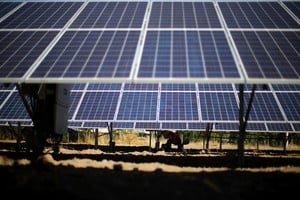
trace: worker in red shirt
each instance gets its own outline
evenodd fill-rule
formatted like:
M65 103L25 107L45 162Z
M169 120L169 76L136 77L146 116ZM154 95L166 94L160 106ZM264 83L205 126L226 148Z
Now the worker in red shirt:
M178 133L172 131L166 130L167 131L162 131L162 133L161 133L167 141L166 143L162 145L163 150L165 151L169 151L171 150L171 146L172 144L177 145L178 148L176 148L180 151L184 150L183 149L183 147L181 139Z

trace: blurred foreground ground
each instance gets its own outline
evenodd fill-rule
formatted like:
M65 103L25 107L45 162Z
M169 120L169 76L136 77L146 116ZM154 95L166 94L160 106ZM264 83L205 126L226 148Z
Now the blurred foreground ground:
M44 155L39 158L39 162L32 163L25 152L17 153L11 150L1 149L0 154L0 176L2 196L13 198L21 197L48 198L89 199L149 199L160 198L177 199L192 198L202 199L206 198L221 199L247 199L283 197L288 198L296 198L299 194L300 168L300 154L292 151L285 154L277 153L266 153L253 152L245 154L245 167L235 167L236 158L231 154L225 151L221 152L213 151L209 153L204 153L200 151L184 155L176 152L167 153L163 152L137 151L141 147L135 148L131 146L123 146L122 151L106 152L99 149L91 149L87 148L79 150L72 148L61 147L59 154L55 154L49 149L45 149Z

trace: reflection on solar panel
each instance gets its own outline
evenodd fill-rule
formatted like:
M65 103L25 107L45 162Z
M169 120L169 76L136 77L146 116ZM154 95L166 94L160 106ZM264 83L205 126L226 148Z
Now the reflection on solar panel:
M129 77L138 40L139 35L139 31L67 31L56 45L32 75L32 77L109 77L123 77L127 78Z
M300 51L300 32L282 32L276 31L272 32L260 31L233 31L231 33L238 50L239 50L242 61L247 73L249 78L258 78L281 79L295 79L299 81L300 75L299 71L300 57L299 55Z
M34 62L47 46L55 36L58 33L55 31L0 31L0 78L18 77L20 78L24 75Z
M62 28L75 13L78 9L81 6L82 2L28 2L13 14L8 17L7 19L0 23L0 28L16 28L20 29L31 28Z
M229 46L224 33L220 31L148 31L138 74L139 78L147 77L166 78L174 77L189 78L239 78L239 74Z
M69 28L141 28L146 8L147 4L146 2L90 2L84 9L72 24Z
M283 8L278 2L218 2L225 20L228 28L300 28L300 26Z
M219 28L221 27L216 11L212 2L153 2L152 7L148 28Z
M0 18L7 14L8 13L12 10L19 5L20 5L20 2L0 2Z

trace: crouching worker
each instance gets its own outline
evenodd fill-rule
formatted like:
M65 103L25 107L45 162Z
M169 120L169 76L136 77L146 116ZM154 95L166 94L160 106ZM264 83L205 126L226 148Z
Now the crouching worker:
M166 130L167 131L162 131L162 133L161 133L166 140L167 138L167 142L164 144L162 144L162 149L167 152L171 150L171 148L172 144L177 145L178 152L179 151L183 151L183 146L182 141L178 133Z

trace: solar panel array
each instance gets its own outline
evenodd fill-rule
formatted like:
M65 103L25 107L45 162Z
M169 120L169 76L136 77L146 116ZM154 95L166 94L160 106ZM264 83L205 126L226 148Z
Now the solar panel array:
M300 74L300 1L181 1L156 0L152 1L108 1L102 1L0 2L0 83L22 82L33 83L82 83L73 85L71 96L72 100L69 112L69 125L79 127L106 127L106 122L114 122L114 127L125 128L169 129L205 129L208 122L215 122L215 130L239 130L239 121L238 87L234 84L245 83L267 84L270 90L257 90L248 124L248 130L261 131L291 131L300 132L299 96ZM0 123L20 121L26 125L31 125L30 120L15 88L0 88ZM246 103L250 96L250 89L246 88L245 95Z
M214 129L218 131L233 131L239 129L239 112L238 85L232 84L171 84L167 83L151 84L144 84L114 83L104 84L90 83L88 84L73 84L71 92L71 102L69 110L69 126L74 127L107 127L107 123L113 122L113 127L136 129L160 129L205 130L207 123L214 123ZM299 132L300 116L299 110L300 106L300 89L291 84L284 87L280 85L268 85L268 89L260 88L257 89L249 119L247 131L265 132L269 131L273 132L280 131ZM4 87L0 89L0 116L1 122L9 122L14 124L18 121L30 125L31 121L20 98L16 89L7 89ZM251 88L246 86L245 95L245 107L250 95Z
M61 82L65 83L82 82L150 82L154 83L165 82L181 82L192 83L197 82L250 83L258 82L271 83L299 83L300 74L299 65L300 61L299 54L300 39L299 32L299 2L286 2L268 1L264 2L188 1L111 1L98 1L18 2L1 2L1 8L0 31L1 35L0 46L0 82Z

